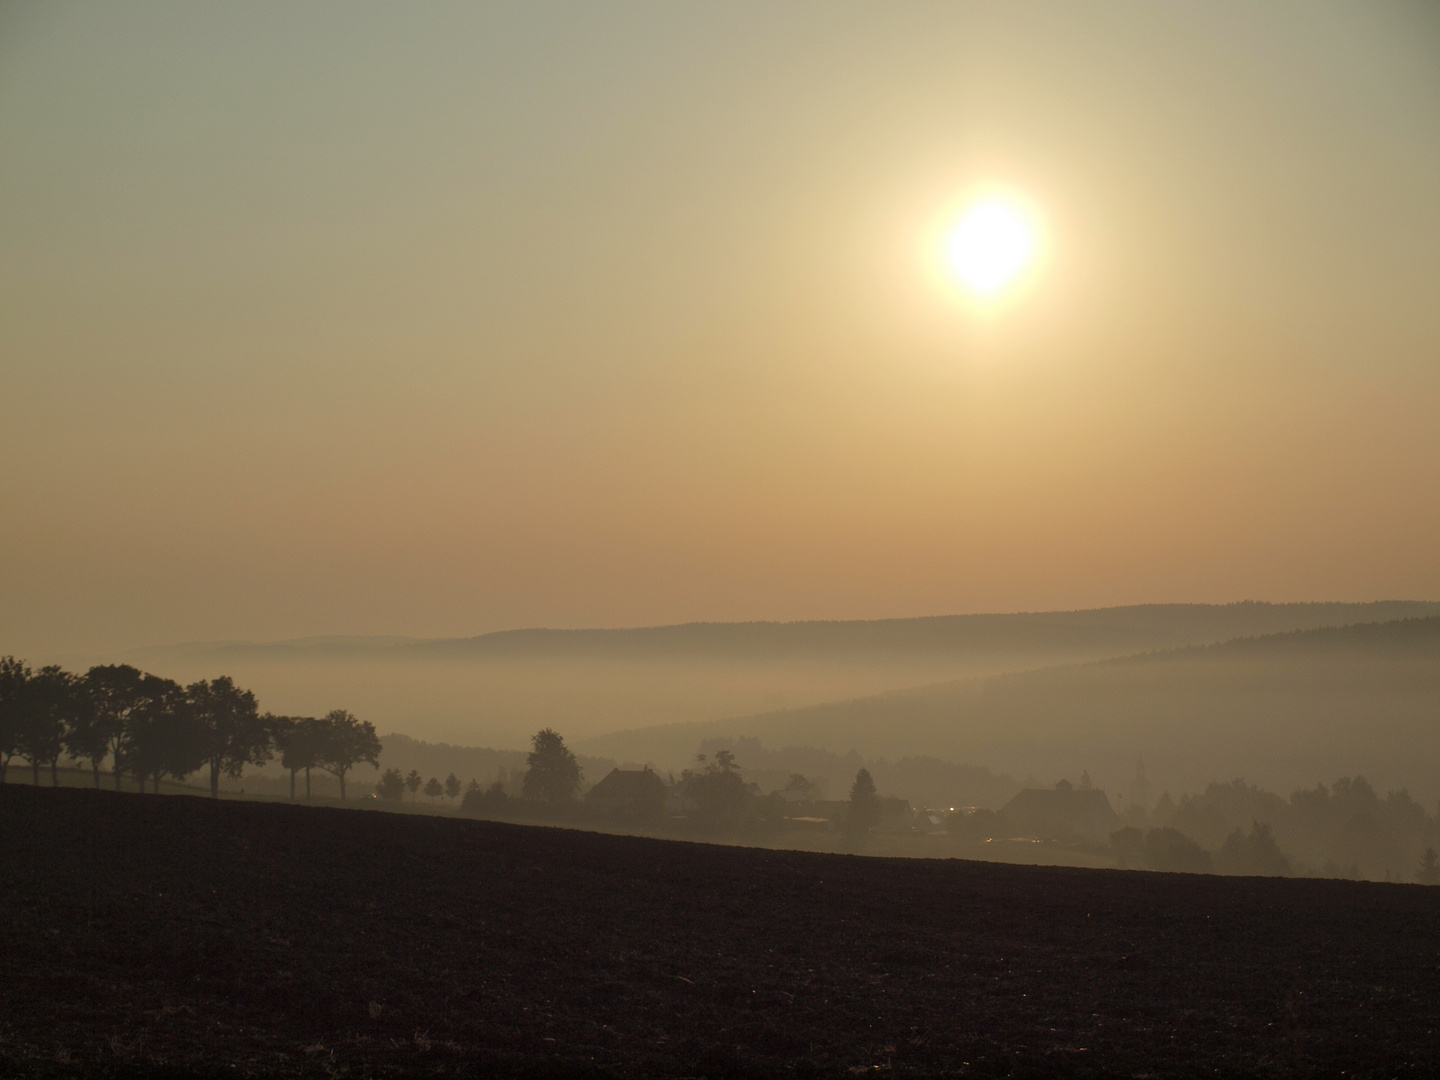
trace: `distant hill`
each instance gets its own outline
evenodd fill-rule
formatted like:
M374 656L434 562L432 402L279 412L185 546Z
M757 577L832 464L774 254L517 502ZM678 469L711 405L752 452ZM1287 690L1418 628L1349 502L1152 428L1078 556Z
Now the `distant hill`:
M703 721L870 696L900 687L1061 665L1290 630L1440 614L1440 603L1389 602L1372 604L1307 604L1153 605L1069 612L971 615L845 622L705 623L635 629L510 631L463 639L313 638L271 643L213 642L144 650L124 659L158 673L183 680L227 674L256 692L265 708L292 715L317 715L339 706L374 722L378 728L434 742L522 749L538 727L553 726L573 742L615 731L669 723ZM650 750L637 750L628 760L652 760Z
M424 661L431 660L596 659L656 661L722 660L748 662L887 657L1007 660L1051 656L1057 653L1108 656L1294 630L1440 615L1440 602L1391 601L1359 604L1311 603L1156 604L1074 611L959 615L875 620L707 623L612 629L519 629L464 638L422 639L398 637L316 637L273 642L226 641L194 643L141 650L135 656L148 660L173 657L262 657L287 660L338 659L351 655L375 659Z
M1151 780L1168 787L1198 789L1210 781L1241 776L1283 792L1328 777L1363 773L1380 788L1406 786L1425 801L1440 795L1440 617L1291 632L1035 671L961 680L841 702L715 721L620 732L583 743L590 753L626 757L645 745L653 757L685 753L705 739L755 736L771 746L808 745L867 755L927 754L1050 781L1088 770L1097 783L1123 794L1142 759Z

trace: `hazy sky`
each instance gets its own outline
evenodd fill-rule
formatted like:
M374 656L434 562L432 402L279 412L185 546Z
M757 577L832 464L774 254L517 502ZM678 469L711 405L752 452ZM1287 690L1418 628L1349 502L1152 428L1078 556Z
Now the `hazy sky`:
M708 619L869 617L1176 600L1440 598L1440 17L1432 4L744 4L5 4L0 19L0 654L115 649L166 641L340 633L459 635L522 625L622 625ZM996 183L1026 196L1044 219L1044 260L1025 286L982 309L941 272L939 240L972 191Z

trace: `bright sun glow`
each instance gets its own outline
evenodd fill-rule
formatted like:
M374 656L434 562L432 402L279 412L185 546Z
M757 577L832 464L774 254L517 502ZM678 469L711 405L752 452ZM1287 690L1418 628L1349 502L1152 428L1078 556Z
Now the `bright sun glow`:
M997 197L986 197L970 206L946 242L946 256L951 267L964 283L980 294L991 294L1010 282L1031 263L1037 249L1037 231L1028 213L1015 202Z

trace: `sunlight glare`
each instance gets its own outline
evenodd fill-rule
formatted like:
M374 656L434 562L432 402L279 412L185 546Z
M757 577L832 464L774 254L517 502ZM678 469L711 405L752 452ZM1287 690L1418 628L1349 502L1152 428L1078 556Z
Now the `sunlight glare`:
M947 261L959 278L975 292L989 295L1014 279L1033 259L1037 246L1037 231L1028 213L1013 201L997 197L986 197L972 204L951 233L946 244Z

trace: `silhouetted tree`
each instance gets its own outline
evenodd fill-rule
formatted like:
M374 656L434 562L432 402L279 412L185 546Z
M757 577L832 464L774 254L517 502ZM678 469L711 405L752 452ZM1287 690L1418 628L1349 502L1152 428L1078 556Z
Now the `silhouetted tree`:
M784 790L795 791L800 793L808 799L813 798L815 787L814 783L802 774L794 773L788 777Z
M0 657L0 783L6 782L9 762L19 751L23 698L30 674L28 666L12 656Z
M129 665L104 665L92 667L85 676L84 692L88 700L80 730L71 732L81 752L72 747L67 747L74 756L89 758L98 785L99 765L108 755L112 760L114 787L120 791L123 763L130 733L129 720L132 713L144 704L143 673Z
M414 798L422 786L423 780L417 769L412 769L406 777L404 782L406 787Z
M463 813L497 815L503 815L509 801L502 782L495 781L488 790L482 790L478 782L472 780L462 799L460 808Z
M203 763L209 765L209 785L212 798L218 798L220 775L238 778L247 764L260 764L270 759L272 746L271 731L260 715L254 693L236 687L231 677L225 676L208 681L200 680L190 685L187 690L194 713L206 732Z
M427 783L423 791L429 798L434 799L440 797L444 792L444 788L440 781L436 778L432 777Z
M873 779L867 769L861 768L856 775L850 794L845 823L846 830L857 835L865 833L879 823L881 815L880 805Z
M139 702L127 719L128 737L123 748L121 767L133 775L143 792L147 779L151 782L153 791L158 794L160 781L165 775L180 780L199 769L205 762L209 744L209 732L195 708L189 691L171 680L147 674L141 678Z
M1417 882L1424 885L1440 885L1440 857L1434 847L1427 847L1424 852L1416 876Z
M749 801L749 796L742 778L740 767L732 751L720 748L709 761L704 753L696 755L697 768L684 770L681 775L680 784L684 793L695 804L694 819L703 827L714 830L735 827L745 814Z
M447 777L444 786L445 793L452 802L460 793L462 789L462 784L452 771Z
M1120 869L1138 868L1143 864L1144 852L1144 832L1137 827L1127 826L1110 834L1110 843L1117 856Z
M95 787L100 788L99 761L104 757L105 749L97 718L96 705L88 675L80 675L74 680L70 709L63 742L65 752L72 758L78 760L90 760Z
M555 805L567 803L577 795L582 781L582 771L573 753L564 745L563 737L547 727L532 737L532 750L527 757L528 770L523 781L522 791L525 798Z
M404 778L399 770L391 767L384 772L376 785L376 793L380 798L393 801L400 801L403 797L405 786Z
M53 786L58 786L58 759L62 751L67 719L72 711L76 693L74 676L54 664L32 673L23 686L20 696L20 716L17 749L31 764L34 783L38 786L40 769L44 764L50 767Z
M306 801L312 798L311 770L319 766L321 751L323 747L323 733L319 721L310 717L272 717L270 723L274 739L281 756L281 765L290 772L290 799L295 800L296 775L303 770L306 780Z
M1131 834L1139 835L1139 829L1129 828L1112 835L1112 843L1121 850L1123 864L1133 859L1141 865L1155 871L1182 873L1214 873L1213 858L1195 840L1174 828L1164 827L1148 830L1138 844L1126 843Z
M1218 863L1222 873L1250 876L1285 876L1291 873L1290 862L1279 849L1269 825L1258 821L1252 823L1251 832L1247 835L1237 828L1226 840L1219 853Z
M1302 790L1292 793L1285 832L1290 843L1299 843L1301 850L1313 860L1323 851L1326 864L1334 871L1349 865L1376 874L1383 867L1398 866L1415 857L1416 850L1435 835L1428 826L1424 809L1404 791L1391 791L1383 799L1362 776L1336 779L1331 789L1320 783L1314 790Z
M377 768L381 745L373 725L369 722L363 722L346 711L337 709L332 711L319 721L322 733L322 741L318 765L338 778L340 785L342 802L346 797L346 775L351 768L363 762Z

